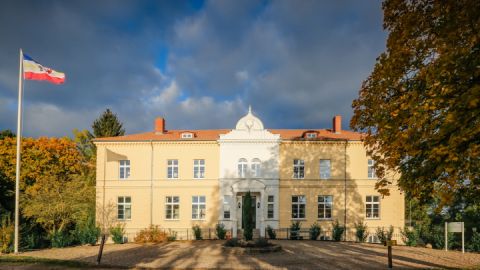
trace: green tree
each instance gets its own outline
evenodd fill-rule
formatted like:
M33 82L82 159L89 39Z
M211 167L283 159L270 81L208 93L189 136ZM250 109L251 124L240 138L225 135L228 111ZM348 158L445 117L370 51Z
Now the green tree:
M450 204L456 193L473 197L478 195L480 183L480 1L466 0L430 0L414 1L388 0L383 3L384 19L384 28L389 32L386 51L378 57L373 72L363 83L357 99L353 101L354 116L351 121L351 126L354 130L366 133L365 142L370 156L376 161L375 165L379 179L375 187L384 195L388 195L391 180L385 173L387 169L402 172L398 184L401 188L422 201L427 201L432 198L440 198L439 206Z
M125 134L125 130L124 130L123 125L119 120L116 114L114 114L111 110L107 108L105 112L98 118L94 122L92 126L94 138L108 137L121 136Z
M16 136L11 130L8 129L0 131L0 140L1 140L6 137L14 137Z
M247 192L244 198L243 203L242 216L244 228L244 236L245 240L252 240L253 236L253 228L252 205L253 203L250 191L248 192Z

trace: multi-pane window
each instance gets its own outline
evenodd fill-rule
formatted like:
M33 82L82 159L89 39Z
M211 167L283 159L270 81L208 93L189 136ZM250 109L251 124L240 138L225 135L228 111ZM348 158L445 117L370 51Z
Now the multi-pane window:
M120 160L119 162L119 166L120 170L119 173L120 179L128 179L130 175L130 160Z
M204 178L205 176L205 160L203 159L195 159L194 162L194 178L198 179L200 178Z
M292 196L292 218L295 219L305 219L306 200L305 196Z
M192 196L192 219L198 220L197 219L203 220L204 218L205 220L206 210L206 205L205 196Z
M268 196L267 205L267 218L272 219L274 218L274 196L270 195Z
M224 219L230 219L230 197L229 195L225 195L223 199L223 215Z
M167 161L167 178L172 178L170 179L178 178L178 160L176 159L171 159Z
M130 220L131 218L131 197L127 196L119 196L117 202L117 219L120 220Z
M167 196L166 199L166 205L165 210L166 208L166 213L165 218L168 219L174 220L175 219L179 219L179 211L180 206L179 197L177 196Z
M374 160L370 159L368 161L368 178L371 179L376 178L375 170L374 165Z
M330 219L332 218L333 198L332 196L328 195L327 196L321 195L323 196L318 196L318 218L321 219Z
M294 159L294 171L293 178L298 179L303 179L304 177L304 170L305 172L304 164L304 160L296 159Z
M320 162L320 179L329 179L330 177L331 165L331 161L328 159L321 159Z
M306 136L308 138L317 138L317 134L315 133L307 133Z
M238 162L238 177L243 178L245 178L247 173L247 160L244 158L240 158Z
M380 208L379 196L366 196L366 218L369 219L375 219L379 218L379 206Z
M256 158L252 160L251 166L252 176L255 177L260 177L260 173L261 173L260 169L261 161L257 158Z

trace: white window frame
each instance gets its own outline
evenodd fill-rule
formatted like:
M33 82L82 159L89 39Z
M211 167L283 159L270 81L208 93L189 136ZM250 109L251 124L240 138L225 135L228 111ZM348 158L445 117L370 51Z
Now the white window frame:
M306 219L306 196L304 195L293 195L291 200L292 206L292 216L291 214L292 219L297 220L302 220ZM301 208L302 210L302 205L303 207L303 217L299 215L302 213ZM296 198L296 201L293 199Z
M275 196L271 195L268 195L267 200L267 219L274 219L275 217Z
M333 196L331 195L319 195L317 198L318 205L317 210L318 208L318 219L325 220L331 220L333 215ZM329 212L330 216L328 218L327 216L328 210L327 212L328 206L330 211Z
M131 207L132 205L130 196L118 196L117 199L117 220L121 220L125 221L126 220L131 220Z
M241 158L238 160L237 171L238 171L237 174L239 178L245 178L247 177L248 163L247 159L243 158Z
M380 197L376 195L368 195L366 196L365 207L365 215L366 219L380 219ZM377 210L377 216L375 216L375 210Z
M179 167L178 164L178 159L168 159L167 162L167 178L170 179L176 179L180 178L178 176Z
M226 219L231 219L231 213L230 206L231 196L229 195L224 195L223 200L223 218ZM228 218L227 216L228 213Z
M194 159L194 163L193 170L194 179L201 179L205 178L205 159Z
M320 179L330 179L331 177L331 160L329 159L320 159L319 164L319 174Z
M252 177L258 178L261 177L261 163L260 159L257 158L253 158L251 162L251 169Z
M368 179L376 179L377 177L375 171L374 164L375 164L374 160L370 159L368 159Z
M179 220L180 218L180 197L178 196L166 196L165 199L165 219L168 220ZM175 208L176 209L178 214L175 218ZM170 217L169 214L169 210L170 212Z
M119 160L119 179L124 180L129 178L130 176L130 160ZM123 174L123 178L122 176Z
M293 178L296 179L304 179L305 177L305 164L304 160L300 159L294 159L293 162Z
M199 196L192 196L192 220L205 220L206 218L206 196L202 195L197 195Z

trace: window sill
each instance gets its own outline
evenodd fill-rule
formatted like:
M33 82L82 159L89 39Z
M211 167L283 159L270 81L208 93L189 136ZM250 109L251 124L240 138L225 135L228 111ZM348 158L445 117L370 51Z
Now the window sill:
M206 221L206 219L192 219L192 221Z
M131 219L117 219L118 222L124 222L131 221Z
M333 218L317 218L318 221L333 221Z
M164 221L180 221L180 219L164 219Z
M291 220L298 221L307 221L307 219L305 218L291 218Z
M366 220L379 220L382 218L366 218Z

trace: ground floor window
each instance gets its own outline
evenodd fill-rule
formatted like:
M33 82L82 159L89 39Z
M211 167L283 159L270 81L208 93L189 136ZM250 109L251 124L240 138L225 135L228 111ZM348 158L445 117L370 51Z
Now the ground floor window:
M227 195L225 195L223 199L223 218L226 219L230 219L230 200L231 196Z
M305 219L306 217L305 213L306 205L306 200L305 196L301 195L299 196L292 196L292 218L295 219Z
M380 204L379 200L379 196L366 196L366 218L369 219L378 219L379 217L379 208Z
M177 196L167 196L166 199L166 213L165 218L168 219L172 220L179 219L179 212L180 204L179 197Z
M131 197L127 196L120 196L119 198L118 196L117 207L117 219L120 220L130 220L131 218Z
M274 205L275 201L274 200L274 196L270 195L268 196L267 205L267 218L272 219L274 218Z
M331 219L332 217L333 200L333 196L329 195L320 195L322 196L318 196L318 218L321 219Z
M198 220L198 219L202 220L205 219L206 211L206 201L205 196L192 196L192 219Z

